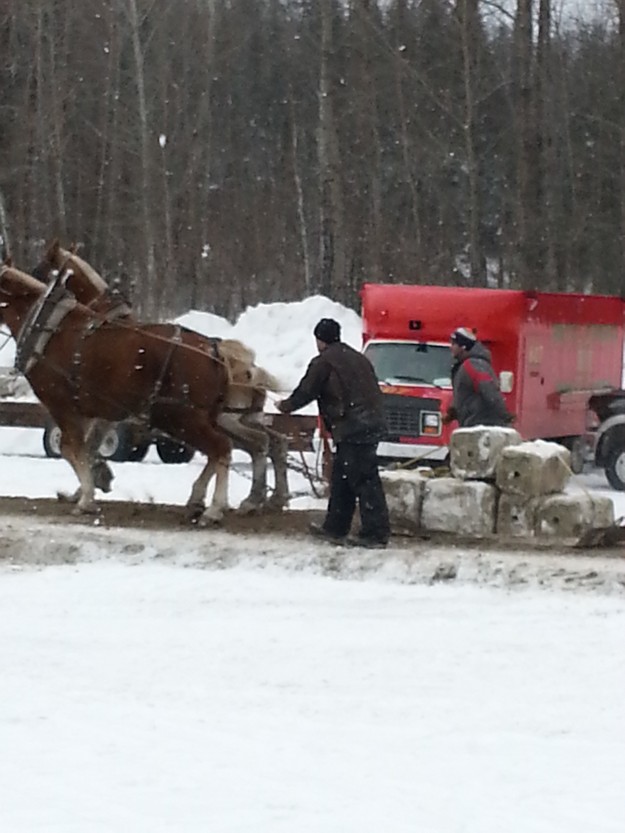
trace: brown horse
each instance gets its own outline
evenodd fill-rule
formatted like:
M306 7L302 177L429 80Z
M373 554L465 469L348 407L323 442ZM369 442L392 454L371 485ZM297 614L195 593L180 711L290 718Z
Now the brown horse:
M226 398L217 423L230 437L235 447L246 451L252 457L252 486L249 496L240 504L239 511L254 511L265 506L274 509L282 509L288 502L287 454L288 444L284 436L263 424L262 416L268 390L277 391L280 386L275 377L256 365L254 353L239 341L228 339L214 341L185 328L184 335L196 346L206 350L207 343L212 343L231 374ZM129 305L118 292L112 290L95 269L71 249L63 249L56 239L48 248L41 263L32 271L33 275L44 282L57 281L70 290L79 302L106 316L107 320L121 319L126 322L138 323ZM275 489L267 501L267 455L272 460L275 477ZM208 466L198 480L198 491L205 492L202 483L211 476ZM146 330L159 333L169 325L145 324ZM99 439L99 434L94 435L94 442Z
M209 458L209 476L217 475L213 504L203 515L208 522L220 519L227 504L227 487L231 442L216 423L229 386L228 370L221 360L185 340L178 327L170 324L157 333L138 325L133 326L113 321L80 304L66 291L55 297L43 282L4 264L0 269L0 315L17 341L16 362L24 371L35 393L48 410L62 432L61 453L74 469L81 485L77 511L94 511L94 482L87 436L95 418L115 422L134 418L200 450ZM209 478L203 472L192 492L188 504L203 505L204 495L199 493Z

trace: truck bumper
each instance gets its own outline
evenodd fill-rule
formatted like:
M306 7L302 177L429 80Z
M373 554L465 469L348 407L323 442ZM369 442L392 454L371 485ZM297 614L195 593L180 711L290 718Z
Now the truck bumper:
M413 459L417 458L437 462L442 462L446 459L448 452L448 447L444 446L429 444L380 442L378 446L377 453L378 457L394 459Z

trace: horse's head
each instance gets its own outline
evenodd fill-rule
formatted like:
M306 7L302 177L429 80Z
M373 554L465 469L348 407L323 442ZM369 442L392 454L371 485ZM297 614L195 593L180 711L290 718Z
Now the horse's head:
M23 308L24 301L27 306L42 296L46 289L45 285L28 274L24 273L5 262L0 267L0 319L7 320L7 313L18 305Z
M48 247L43 258L34 268L30 270L30 274L38 280L46 284L54 280L65 267L66 259L64 250L61 248L59 240L55 239Z
M42 260L30 273L37 279L48 284L55 280L62 280L66 286L76 297L81 303L88 304L93 300L105 294L108 290L108 285L96 271L76 253L76 245L72 244L68 250L62 247L56 238L48 247Z

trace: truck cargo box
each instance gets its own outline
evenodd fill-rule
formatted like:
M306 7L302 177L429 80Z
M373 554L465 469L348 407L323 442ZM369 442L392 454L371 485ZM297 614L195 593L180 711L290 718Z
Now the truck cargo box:
M363 349L372 361L383 391L387 394L386 407L390 428L388 441L380 445L382 456L407 457L430 453L432 460L445 457L450 429L441 422L451 400L451 372L450 335L459 326L471 327L489 350L508 409L516 416L515 427L525 439L560 439L570 444L587 431L589 397L595 393L620 387L623 361L624 304L620 297L439 286L366 284L362 291Z

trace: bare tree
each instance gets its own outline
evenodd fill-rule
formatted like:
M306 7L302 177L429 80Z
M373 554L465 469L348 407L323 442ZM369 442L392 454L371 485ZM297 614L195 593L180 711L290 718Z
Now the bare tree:
M141 40L141 29L144 22L138 15L136 0L126 0L126 7L132 43L136 84L136 91L140 130L140 150L141 182L140 205L141 203L144 241L146 277L142 304L148 313L159 310L160 292L157 281L154 234L151 209L152 145L152 131L149 123L145 79L143 46Z
M333 106L333 92L330 77L330 64L332 52L332 0L321 0L321 35L319 91L319 128L318 147L320 202L320 256L318 290L329 297L340 290L345 274L344 228L343 200L340 178L340 161Z

